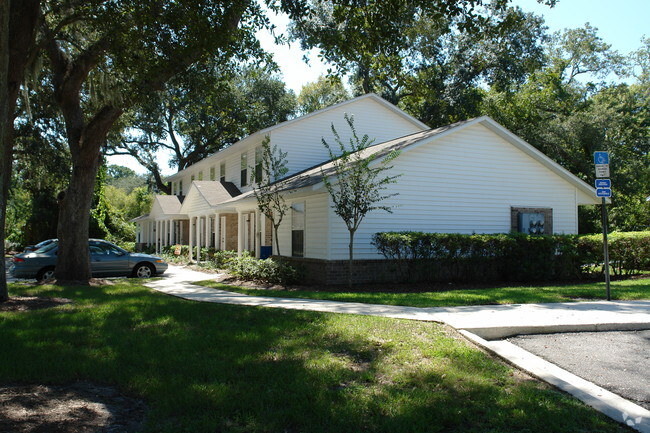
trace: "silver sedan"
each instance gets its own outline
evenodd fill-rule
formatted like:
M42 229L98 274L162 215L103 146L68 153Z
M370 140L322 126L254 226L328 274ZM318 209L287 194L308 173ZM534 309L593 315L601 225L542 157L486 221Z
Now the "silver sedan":
M131 253L107 241L96 239L89 239L92 277L105 277L128 276L143 278L147 278L163 274L169 266L162 258L147 254ZM17 278L34 278L39 281L43 281L53 278L57 261L58 242L56 241L32 252L19 254L13 257L10 274Z

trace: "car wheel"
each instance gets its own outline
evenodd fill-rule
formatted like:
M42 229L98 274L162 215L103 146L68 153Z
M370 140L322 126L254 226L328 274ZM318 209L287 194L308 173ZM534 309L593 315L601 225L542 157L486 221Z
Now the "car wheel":
M42 269L37 273L36 278L38 282L50 280L54 278L55 271L55 267L49 267Z
M155 271L154 267L150 264L146 263L140 263L134 268L133 273L134 276L140 278L150 278L154 276L155 276Z

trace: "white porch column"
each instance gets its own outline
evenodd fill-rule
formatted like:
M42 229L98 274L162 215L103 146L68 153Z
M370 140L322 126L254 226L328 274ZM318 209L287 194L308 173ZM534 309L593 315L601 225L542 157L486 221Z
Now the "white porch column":
M211 248L214 244L214 238L215 240L214 231L214 227L215 225L213 216L208 215L206 218L208 222L208 228L206 231L206 244Z
M242 254L244 247L244 234L245 230L244 229L245 223L243 220L243 215L241 211L238 211L237 214L238 228L237 249L238 255L242 255Z
M221 227L220 226L220 220L219 213L215 213L214 220L214 240L215 250L220 250L220 241L219 243L220 238L219 236Z
M266 246L266 228L267 220L265 215L260 212L260 235L261 239L260 243L261 247L262 245Z
M193 235L192 224L193 216L192 218L190 215L188 225L189 223L189 231L188 229L189 237L189 261L191 262L193 259Z
M159 252L160 229L160 221L155 221L154 238L155 236L155 251L157 255Z
M209 236L209 218L206 214L203 219L204 220L203 229L203 243L204 247L208 248L209 246L208 238Z
M201 221L201 217L197 215L196 228L196 234L197 254L196 252L197 260L195 261L199 262L201 258L201 252L200 252L202 244L202 238Z
M258 208L256 209L254 214L255 222L255 257L259 259L261 256L262 234L262 225L261 223L262 219L262 215Z
M179 244L183 245L184 243L183 232L183 228L184 222L185 221L181 220L179 222Z
M161 220L158 224L158 229L159 248L159 252L162 252L162 250L165 244L165 220Z

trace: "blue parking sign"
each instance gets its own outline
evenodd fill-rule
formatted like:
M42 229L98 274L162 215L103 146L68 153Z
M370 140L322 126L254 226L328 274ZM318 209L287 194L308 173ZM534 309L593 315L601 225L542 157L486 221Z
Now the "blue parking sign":
M609 152L603 151L596 151L598 152L594 152L594 162L596 165L609 164Z
M610 188L598 188L596 191L597 198L598 197L612 197L612 192Z
M595 187L598 188L611 188L611 183L610 179L596 179L595 182Z

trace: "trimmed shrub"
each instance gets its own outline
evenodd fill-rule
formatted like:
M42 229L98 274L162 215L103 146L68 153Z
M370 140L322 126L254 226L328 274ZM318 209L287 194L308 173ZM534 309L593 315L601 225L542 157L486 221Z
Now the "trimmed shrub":
M385 258L395 261L400 278L412 281L447 281L462 282L563 280L602 273L602 237L598 235L583 236L571 235L541 235L533 236L519 233L507 234L473 235L415 232L385 232L374 234L372 243ZM609 248L612 273L617 275L638 273L642 270L650 269L650 232L614 233L610 236Z
M608 245L610 260L610 269L613 275L633 275L645 270L650 270L650 231L642 232L614 232L608 235ZM602 235L587 235L581 237L581 242L586 254L590 255L592 261L598 263L598 268L602 262L603 248L602 239Z
M280 261L276 261L271 258L260 260L253 257L247 252L239 256L235 255L226 261L226 266L233 276L246 280L260 281L275 284L291 284L297 282L299 278L297 270L288 264Z

